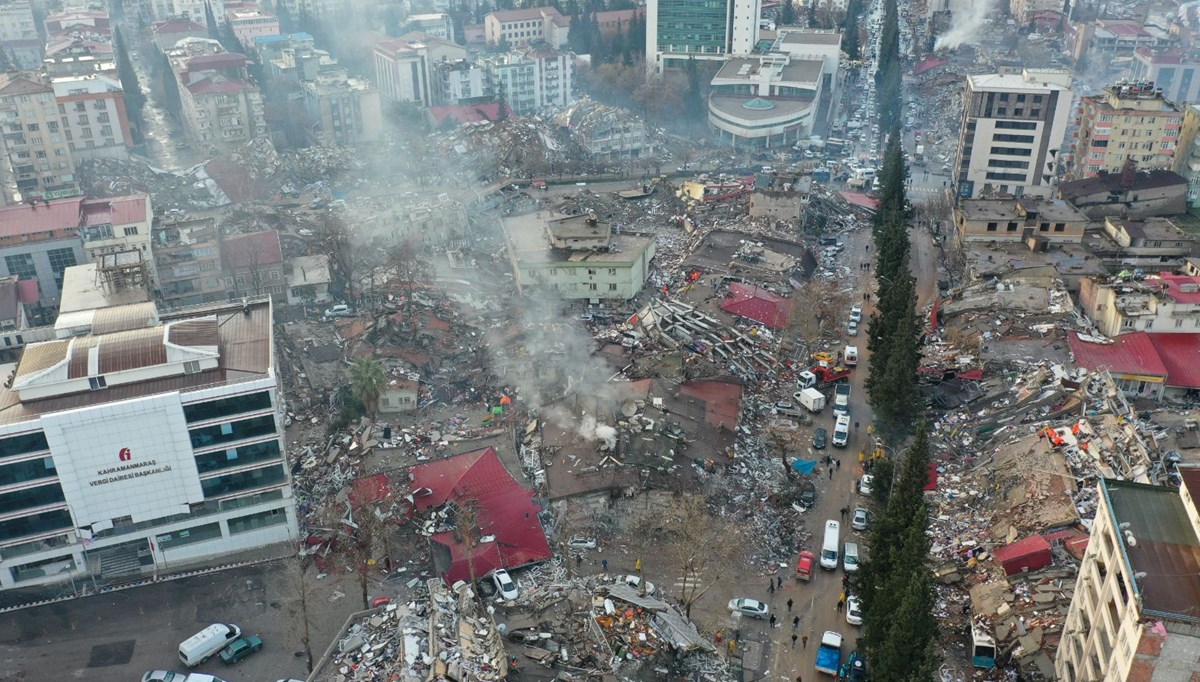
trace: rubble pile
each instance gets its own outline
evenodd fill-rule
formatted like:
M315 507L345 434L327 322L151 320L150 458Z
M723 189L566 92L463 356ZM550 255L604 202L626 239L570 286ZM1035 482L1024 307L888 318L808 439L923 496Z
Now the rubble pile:
M168 171L157 169L136 158L127 160L117 159L95 158L79 162L78 176L85 196L104 197L120 196L138 192L148 192L153 196L155 209L198 209L219 207L229 204L229 199L208 175L202 164L180 171Z

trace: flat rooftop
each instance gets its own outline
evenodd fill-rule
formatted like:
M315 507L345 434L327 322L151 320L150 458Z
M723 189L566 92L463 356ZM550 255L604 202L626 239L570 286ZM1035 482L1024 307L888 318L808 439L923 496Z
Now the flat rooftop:
M1030 72L1030 80L1021 74L991 74L969 75L968 80L973 91L1018 92L1022 91L1033 92L1044 92L1069 89L1067 87L1051 81L1037 79L1037 72Z
M143 287L133 287L115 288L104 285L101 281L96 262L67 267L64 272L59 313L61 315L78 311L91 310L147 302L149 298L148 291Z
M90 391L21 402L16 390L0 386L0 426L34 420L41 415L144 397L174 391L185 393L203 388L258 380L272 376L272 314L269 300L251 301L245 314L240 303L197 306L161 316L163 323L215 316L219 359L217 368L189 374L172 375L131 384L114 385L99 391ZM70 350L66 344L83 341L90 337L76 337L71 340L53 341L30 345L22 352L21 365L41 366L34 354L46 355L45 362L57 361ZM193 330L180 328L180 333Z
M781 27L778 31L781 36L780 43L787 45L840 45L842 40L841 31L829 29L796 29L792 27Z
M1109 217L1107 221L1122 229L1133 238L1153 240L1183 240L1192 241L1194 237L1177 226L1169 218L1155 217L1148 218L1141 220L1127 220L1116 217Z
M1015 200L1010 199L979 199L975 200L966 200L962 201L958 210L966 220L1016 220L1020 219Z
M1131 544L1122 533L1118 533L1118 541L1134 575L1128 576L1141 596L1143 613L1150 612L1157 616L1200 623L1200 540L1189 517L1188 509L1178 489L1107 479L1102 479L1101 488L1111 510L1113 527L1118 528L1124 523L1136 542Z
M532 213L502 218L502 224L512 251L518 262L531 264L560 262L565 263L607 263L615 265L628 265L639 259L642 253L653 246L653 239L628 235L614 235L610 241L610 250L590 252L571 252L551 248L546 231L547 218Z

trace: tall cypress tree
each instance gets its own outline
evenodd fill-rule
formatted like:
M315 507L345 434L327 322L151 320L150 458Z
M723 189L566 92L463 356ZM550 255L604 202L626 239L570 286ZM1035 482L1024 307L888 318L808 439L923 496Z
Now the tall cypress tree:
M220 26L216 19L211 5L209 2L205 2L205 12L206 24L209 37L214 40L221 40L220 30Z

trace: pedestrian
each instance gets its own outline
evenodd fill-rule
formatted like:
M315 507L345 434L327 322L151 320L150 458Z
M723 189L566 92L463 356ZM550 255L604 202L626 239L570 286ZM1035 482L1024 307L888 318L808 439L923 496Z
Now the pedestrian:
M800 617L798 615L793 617L792 624L793 629L797 629L800 621Z
M781 589L782 587L783 579L780 575L777 579L777 588Z
M798 635L794 632L791 636L792 648L795 648L798 639Z
M840 515L843 520L844 520L848 513L848 507L844 507L840 509Z
M607 559L602 559L602 568L603 572L607 573L608 569L608 563Z
M796 677L796 678L795 682L803 682L802 677L802 676L798 674Z
M829 480L832 480L833 472L833 468L830 468L828 471L828 476Z
M769 624L771 628L772 628L776 627L776 623L777 619L775 615L773 614L772 613L769 620Z
M774 580L769 580L768 587L768 592L772 595L775 591L775 585Z
M839 606L844 605L844 604L846 600L846 594L844 590L840 593L839 600Z
M581 565L583 560L582 558L582 554L578 554L577 553L576 558L577 567Z
M839 470L840 470L840 459L836 459L838 460L835 460L836 469Z
M806 649L808 640L809 638L807 634L806 634L802 636L802 648Z
M789 598L786 604L787 608L789 612L792 610L794 602L792 598Z

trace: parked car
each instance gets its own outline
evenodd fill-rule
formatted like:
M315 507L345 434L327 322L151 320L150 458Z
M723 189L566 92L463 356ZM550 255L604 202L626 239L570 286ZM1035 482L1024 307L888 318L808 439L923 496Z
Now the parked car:
M859 483L859 493L864 496L868 496L872 493L873 476L869 474L864 474Z
M863 531L867 529L869 521L869 513L865 508L859 507L854 510L854 513L851 526L854 530Z
M861 321L862 317L863 308L861 304L857 304L852 307L850 314L850 320L856 322Z
M799 499L800 504L805 510L815 508L816 498L816 489L814 484L810 481L806 481L801 488Z
M846 622L852 625L862 625L863 622L859 600L855 595L848 595L846 602Z
M822 427L818 427L814 432L812 443L813 449L824 449L827 445L827 430Z
M257 635L251 635L249 636L239 637L223 649L220 653L220 657L223 663L227 665L231 665L240 661L261 649L263 645L262 639Z
M768 605L754 599L746 598L736 598L728 601L728 609L732 612L736 612L754 618L767 619L769 610Z
M493 573L493 580L496 586L501 599L510 601L517 599L519 593L517 585L506 570L502 569L496 569Z
M622 580L625 584L636 590L640 591L642 583L642 578L637 575L631 574L623 577ZM656 588L654 584L646 580L645 585L645 595L652 595L656 592Z
M848 323L847 329L847 334L852 337L856 337L858 333L858 322L853 320Z
M349 306L345 304L336 304L325 310L323 314L327 317L347 317L353 314Z
M187 674L173 672L163 670L147 671L142 677L142 682L183 682L187 679Z
M567 545L571 549L583 551L584 550L593 550L597 548L597 541L592 538L575 537L568 540Z

